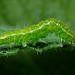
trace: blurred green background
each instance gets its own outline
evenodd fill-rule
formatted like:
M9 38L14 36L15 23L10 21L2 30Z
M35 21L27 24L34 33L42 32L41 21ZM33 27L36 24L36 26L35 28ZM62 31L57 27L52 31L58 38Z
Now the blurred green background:
M55 18L60 20L63 21L75 34L75 0L0 0L0 34L1 34L7 31L11 31L15 29L20 28L28 27L34 24L36 24L41 21L44 20L51 18ZM75 59L74 61L75 56L75 52L71 51L57 51L56 53L56 50L51 51L49 50L43 53L36 55L38 54L34 51L28 50L23 50L19 52L18 53L18 54L10 56L4 57L0 57L0 75L7 74L12 75L10 74L29 75L33 74L36 75L49 75L47 74L57 75L55 74L61 75L65 74L66 75L68 74L69 75L75 74Z

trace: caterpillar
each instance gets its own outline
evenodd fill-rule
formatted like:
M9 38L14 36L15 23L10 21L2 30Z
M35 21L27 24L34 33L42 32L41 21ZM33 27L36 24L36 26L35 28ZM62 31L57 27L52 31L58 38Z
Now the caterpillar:
M39 38L45 38L48 34L49 33L54 33L59 36L60 39L64 46L66 44L75 45L75 34L67 27L66 26L64 23L59 20L53 19L55 18L51 18L45 21L43 21L37 24L38 25L33 25L30 27L25 27L27 28L13 30L12 32L8 31L10 32L6 32L1 35L0 36L0 45L9 44L14 42L16 46L17 44L17 47L20 43L23 47L26 47L28 43L32 41L34 45L35 44L38 42Z

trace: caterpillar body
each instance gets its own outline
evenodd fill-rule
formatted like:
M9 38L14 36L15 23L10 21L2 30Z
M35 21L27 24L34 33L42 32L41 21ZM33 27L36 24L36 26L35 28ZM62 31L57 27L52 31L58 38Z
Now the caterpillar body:
M2 34L1 36L0 34L0 45L7 44L9 44L13 42L17 45L19 45L20 42L23 46L27 46L27 44L31 41L35 44L38 42L39 38L45 38L48 34L49 33L54 33L59 36L60 39L63 44L67 44L74 45L75 43L75 34L74 33L70 31L70 29L66 27L64 23L59 20L53 19L55 18L51 18L45 21L43 21L39 23L36 25L32 25L32 26L28 28L29 27L22 29L18 29L11 32L7 32Z

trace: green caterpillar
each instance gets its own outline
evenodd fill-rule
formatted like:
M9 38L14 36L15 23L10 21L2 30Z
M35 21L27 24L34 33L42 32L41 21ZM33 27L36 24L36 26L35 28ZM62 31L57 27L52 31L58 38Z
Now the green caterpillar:
M39 23L36 25L34 25L28 28L13 30L15 31L3 33L4 34L0 35L0 45L9 44L14 42L16 46L17 45L18 46L20 44L25 47L26 47L28 43L32 41L35 45L38 41L40 37L41 38L45 38L48 34L49 33L54 33L59 36L59 37L61 41L64 45L67 44L74 45L75 43L75 34L74 33L70 31L70 29L66 27L64 23L59 20L58 20L51 18L45 21L43 21Z

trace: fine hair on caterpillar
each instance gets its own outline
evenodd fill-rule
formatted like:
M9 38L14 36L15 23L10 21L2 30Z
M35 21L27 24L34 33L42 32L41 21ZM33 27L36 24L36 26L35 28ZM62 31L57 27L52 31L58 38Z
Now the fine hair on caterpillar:
M75 43L75 35L70 29L66 27L64 23L59 20L53 19L55 18L51 18L45 21L43 21L39 23L36 25L32 25L31 27L22 29L17 29L11 32L7 32L2 34L1 36L0 34L0 45L7 44L9 44L13 42L18 46L21 42L22 46L26 47L30 41L32 41L34 45L39 41L39 38L43 38L47 37L48 33L54 33L59 36L60 39L64 46L66 44L74 45Z

